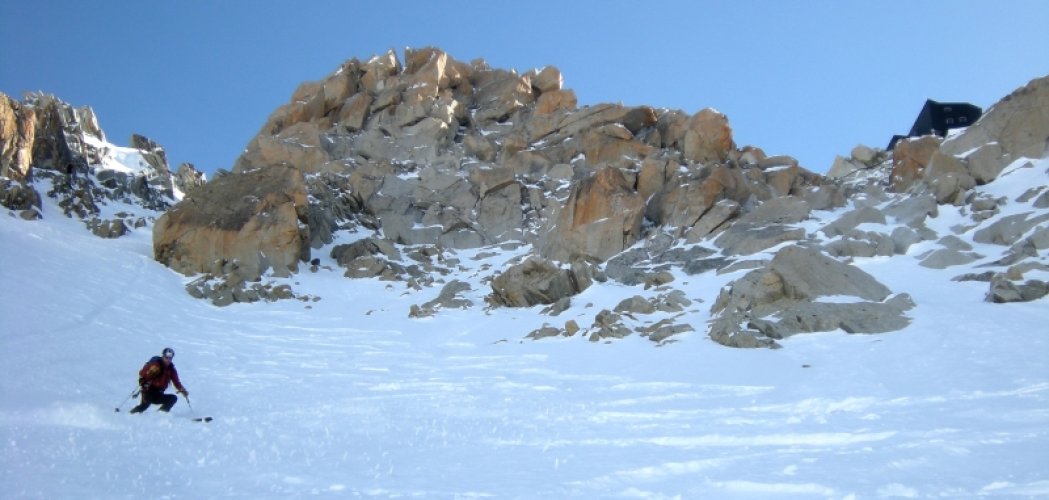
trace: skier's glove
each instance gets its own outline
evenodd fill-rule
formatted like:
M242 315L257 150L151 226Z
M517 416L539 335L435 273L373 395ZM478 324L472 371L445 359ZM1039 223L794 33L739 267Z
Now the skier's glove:
M186 390L182 390L178 392L183 395L183 396L188 398L188 391Z

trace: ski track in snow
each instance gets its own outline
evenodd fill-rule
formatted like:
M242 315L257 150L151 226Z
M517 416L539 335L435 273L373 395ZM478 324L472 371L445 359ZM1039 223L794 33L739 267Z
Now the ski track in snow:
M896 292L909 292L919 305L907 330L887 335L810 334L787 339L782 350L734 350L714 345L699 332L662 347L636 336L597 345L578 337L521 342L522 336L548 317L506 309L439 312L435 319L407 320L408 305L427 301L436 289L411 295L385 282L343 279L338 272L296 275L296 288L324 298L308 307L297 301L216 308L186 296L181 277L150 261L149 232L139 231L114 242L94 238L50 208L47 225L6 218L0 222L0 263L5 284L0 307L6 330L0 341L0 498L244 497L613 498L959 498L981 496L1032 497L1049 495L1049 339L1044 338L1047 300L1005 307L981 301L986 284L943 283L945 273L882 258L856 262ZM181 400L171 414L130 415L112 410L133 388L138 367L169 344L194 407ZM713 296L730 277L692 276L688 295L705 300L689 314L693 324L703 325ZM591 317L600 309L579 305L562 317ZM606 300L597 289L585 292L579 302ZM194 423L189 416L216 416L212 423ZM967 304L968 315L958 318L958 301ZM941 298L944 285L957 297ZM473 282L478 299L485 287Z

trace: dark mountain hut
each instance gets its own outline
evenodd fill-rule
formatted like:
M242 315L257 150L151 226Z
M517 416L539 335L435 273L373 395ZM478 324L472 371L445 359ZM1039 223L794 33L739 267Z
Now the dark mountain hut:
M891 151L898 140L905 137L916 137L934 134L944 138L950 129L967 127L980 118L982 111L980 107L967 103L943 103L928 99L915 121L908 135L894 135L887 149Z

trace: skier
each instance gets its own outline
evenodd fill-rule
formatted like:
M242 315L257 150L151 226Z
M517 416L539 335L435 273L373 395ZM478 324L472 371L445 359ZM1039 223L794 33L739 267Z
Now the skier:
M178 393L181 393L184 397L188 397L188 392L181 383L176 369L172 361L174 350L168 347L163 349L162 356L155 356L148 361L139 372L139 384L141 392L141 403L130 411L130 413L138 413L143 411L153 404L161 404L160 411L167 412L175 405L178 399L174 394L164 394L170 382L174 384Z

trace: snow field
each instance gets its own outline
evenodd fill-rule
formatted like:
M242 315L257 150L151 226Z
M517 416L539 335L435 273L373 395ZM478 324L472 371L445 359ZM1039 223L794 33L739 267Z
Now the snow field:
M560 317L541 316L532 310L484 309L482 273L472 273L474 309L440 311L433 319L408 319L409 306L429 301L440 290L406 291L402 284L342 278L340 271L303 272L289 280L297 292L322 297L318 302L287 301L216 308L183 292L184 278L153 262L148 229L111 242L97 238L47 205L41 222L0 216L0 318L0 498L244 497L517 498L901 498L1049 495L1049 346L1046 301L1004 305L985 303L986 283L950 283L961 267L939 272L918 266L917 259L857 259L856 264L894 290L913 296L912 324L900 332L869 336L833 332L790 337L780 350L733 350L716 345L704 336L709 307L721 287L739 275L678 276L676 282L695 302L685 317L698 330L662 347L636 336L608 343L592 343L579 337L521 341L525 334L542 324L576 319L585 328L598 311L642 290L609 283L586 290ZM130 415L112 410L133 390L138 367L169 344L193 407L181 400L170 414ZM942 235L961 218L944 208L932 226ZM217 419L205 425L188 419L205 414ZM481 266L462 251L463 266ZM513 255L499 255L487 261L499 265Z

